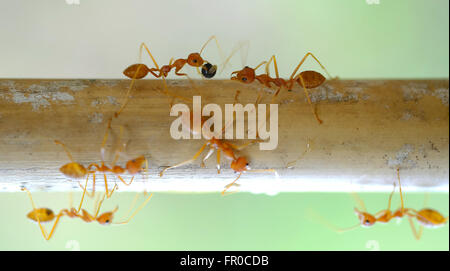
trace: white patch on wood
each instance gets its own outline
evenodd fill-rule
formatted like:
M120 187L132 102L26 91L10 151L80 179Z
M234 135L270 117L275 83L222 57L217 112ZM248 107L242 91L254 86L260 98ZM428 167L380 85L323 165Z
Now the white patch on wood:
M432 95L440 99L444 105L448 107L449 105L449 89L441 88L436 90L435 90Z
M92 114L91 113L88 117L89 122L94 123L102 123L103 119L103 114L101 113L96 113L98 112Z

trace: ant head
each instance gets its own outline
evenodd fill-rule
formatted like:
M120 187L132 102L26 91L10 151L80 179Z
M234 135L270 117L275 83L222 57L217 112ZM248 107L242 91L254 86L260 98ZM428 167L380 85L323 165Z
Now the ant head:
M200 55L199 53L190 53L187 59L187 63L191 66L196 67L201 67L203 65L204 61Z
M149 72L149 68L144 64L143 64L137 63L139 64L135 64L131 65L124 70L123 73L126 76L132 79L134 78L137 79L141 79L145 77L148 73Z
M249 169L249 164L246 158L244 157L240 157L231 162L231 168L236 172L243 172Z
M236 76L232 77L231 80L237 80L243 83L252 83L255 79L255 70L247 66L245 68L240 71L233 72L232 74L236 74Z
M426 208L425 209L419 210L417 213L416 217L418 222L424 226L429 227L435 227L442 226L448 221L448 217L445 218L444 216L437 211L432 209Z
M38 217L40 222L47 222L52 221L55 217L55 216L52 210L47 208L38 208L34 210L33 210L27 214L27 217L32 220L36 222L38 222Z
M209 63L205 63L202 67L201 71L202 75L206 78L211 78L215 76L217 69L217 65L213 65Z
M140 157L134 159L127 162L126 167L129 173L133 175L139 173L142 169L142 165L146 162L146 158L144 156L140 156Z
M96 218L97 222L102 225L107 225L111 224L114 216L114 214L118 209L118 207L116 207L113 211L109 212L106 212L102 214Z
M362 212L355 208L354 210L356 214L357 214L359 219L362 226L369 227L375 224L376 220L376 218L372 215L366 212Z
M80 164L75 162L71 162L62 166L60 169L61 172L68 177L73 178L81 178L87 175L87 170L84 166Z

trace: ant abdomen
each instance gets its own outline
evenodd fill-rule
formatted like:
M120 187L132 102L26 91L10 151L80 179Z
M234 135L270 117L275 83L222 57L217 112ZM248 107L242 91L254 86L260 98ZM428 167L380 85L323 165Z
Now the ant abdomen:
M301 72L299 77L298 77L297 81L302 87L302 83L300 77L302 78L305 85L304 87L308 89L315 88L321 85L325 82L326 78L321 74L315 71L310 70Z
M210 78L214 77L217 71L217 66L209 63L205 63L202 67L201 71L202 75L206 78Z
M130 66L126 68L123 72L124 75L132 79L134 78L137 79L141 79L145 77L148 73L149 72L149 68L144 64L137 63L137 64L130 65Z

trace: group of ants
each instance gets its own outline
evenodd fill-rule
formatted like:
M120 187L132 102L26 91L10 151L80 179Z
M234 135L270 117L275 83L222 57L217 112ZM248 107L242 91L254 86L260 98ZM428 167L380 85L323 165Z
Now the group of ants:
M97 222L102 225L112 224L113 219L118 207L108 212L100 213L100 209L105 198L110 198L118 187L117 183L109 190L106 173L112 173L125 185L131 185L135 175L139 173L146 174L148 169L148 160L143 156L131 159L122 167L116 164L120 155L124 155L121 149L117 151L111 166L107 166L104 161L105 147L113 117L110 117L101 147L101 164L91 163L86 167L75 161L67 147L60 140L55 140L55 143L62 146L71 162L61 166L60 171L67 177L73 179L86 178L85 185L79 184L83 191L78 208L62 209L57 214L48 208L37 208L29 190L22 188L22 190L27 192L31 202L33 210L27 214L28 218L38 223L42 234L47 241L51 238L60 219L64 216L72 218L78 218L85 222ZM244 84L249 84L256 82L268 88L276 87L272 96L272 104L283 88L290 92L295 83L302 87L313 114L319 125L322 123L310 99L308 89L316 88L324 83L326 79L321 73L310 70L298 72L301 66L310 55L316 61L331 79L331 76L317 58L311 53L307 53L301 60L287 80L279 77L276 57L272 56L268 61L264 61L252 68L246 65L242 70L232 72L231 80L235 80ZM202 47L200 52L188 54L187 58L171 59L168 65L159 66L145 43L140 45L140 57L144 48L155 66L151 68L141 63L131 65L124 70L123 74L132 80L120 109L114 114L114 118L118 118L127 105L132 90L136 80L141 79L150 74L156 78L161 78L165 89L160 92L169 98L172 104L175 99L190 100L184 97L173 94L168 90L166 78L173 69L176 76L184 76L194 84L187 74L180 71L187 65L194 68L205 78L213 78L217 71L217 67L204 59L201 55L206 46L213 39L221 53L221 49L215 36L211 36ZM401 207L395 211L391 211L391 202L396 186L394 181L394 188L389 197L388 208L372 214L366 211L363 201L354 193L355 198L362 210L354 209L359 221L357 225L344 229L338 228L325 221L322 222L337 232L348 231L359 226L370 227L377 223L387 223L394 219L408 218L413 233L416 239L420 239L423 232L423 227L437 227L445 225L448 219L436 210L428 208L417 210L405 207L400 182L400 169L396 168L401 202ZM162 177L166 170L187 164L197 159L207 146L210 150L203 159L202 164L216 151L217 155L217 170L220 174L220 159L221 153L231 161L231 169L238 173L238 177L224 188L221 195L226 195L226 191L233 186L237 186L236 182L244 172L277 172L273 169L250 169L248 161L245 156L238 156L235 152L258 140L254 140L244 145L238 146L227 141L212 136L191 159L163 169L159 174ZM102 173L104 178L105 192L102 197L98 197L92 214L82 208L85 195L93 197L95 193L96 173ZM145 199L137 209L129 215L137 199L136 197L127 214L128 218L115 224L126 224L147 204L153 194L144 192ZM48 234L41 223L54 221L51 230ZM224 68L231 57L236 52L235 48L227 59L222 58ZM87 189L90 174L92 177L92 189L90 194ZM121 175L126 174L133 175L130 181L126 182ZM275 77L270 76L270 63L274 65ZM256 71L265 64L265 72L256 75ZM418 231L414 224L414 218L420 224ZM262 96L259 92L255 104L259 101ZM201 122L202 126L207 119L202 118ZM123 127L120 127L120 138L123 132ZM235 98L236 102L239 91L237 91ZM195 133L191 125L190 132ZM191 123L193 117L191 112Z

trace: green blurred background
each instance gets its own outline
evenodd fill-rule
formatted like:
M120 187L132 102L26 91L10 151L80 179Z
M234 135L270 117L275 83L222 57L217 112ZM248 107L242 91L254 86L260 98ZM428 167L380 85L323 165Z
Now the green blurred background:
M368 4L367 0L269 1L81 1L79 5L69 5L63 1L5 1L0 4L0 24L9 26L1 29L0 76L4 78L56 78L121 78L121 70L136 59L138 44L143 41L150 43L160 62L196 49L212 34L216 34L225 48L229 49L239 41L248 40L252 43L245 63L253 65L277 53L281 74L288 74L306 52L312 51L321 59L331 73L342 78L449 78L449 2L445 0L422 1L418 0L380 0L378 4ZM0 193L0 215L2 222L0 233L0 250L68 250L72 248L84 250L317 250L449 250L449 228L425 229L422 240L416 241L406 220L399 224L377 225L372 228L359 228L343 234L337 234L313 218L308 210L319 214L338 227L354 226L358 222L353 212L355 203L350 194L334 193L283 193L276 196L255 195L243 193L222 197L218 194L173 194L157 193L143 211L128 225L116 226L102 226L63 218L52 240L48 242L43 239L37 226L25 217L31 206L25 193ZM68 207L69 193L42 193L34 193L37 204L56 210ZM369 211L375 212L387 207L387 195L382 193L360 193ZM126 193L118 193L104 205L103 211L119 206L118 220L125 213L134 195ZM432 193L428 205L448 215L449 199L448 194ZM422 208L425 194L408 193L405 200L408 207ZM231 69L238 69L244 64L234 58ZM398 193L393 206L398 206ZM80 193L74 193L75 203Z

